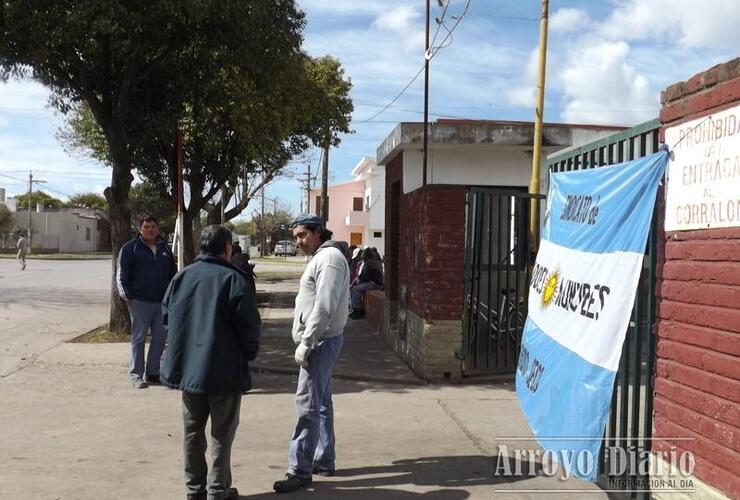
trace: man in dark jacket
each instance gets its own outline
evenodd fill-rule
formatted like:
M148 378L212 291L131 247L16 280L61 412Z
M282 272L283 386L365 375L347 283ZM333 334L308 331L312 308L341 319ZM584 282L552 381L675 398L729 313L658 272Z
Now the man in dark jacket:
M218 500L239 498L237 490L231 486L230 451L239 421L241 395L252 388L248 363L256 358L258 352L261 322L253 290L246 275L229 262L232 251L232 234L226 227L213 225L203 229L200 245L201 255L173 279L168 288L162 305L165 328L168 336L168 347L164 361L162 382L168 386L182 391L184 460L186 485L189 500ZM206 445L205 428L209 415L211 419L211 443L213 459L210 475L206 478L208 469L205 458Z
M139 236L125 244L121 249L118 256L116 277L119 295L128 307L131 321L131 344L129 365L131 382L135 388L146 388L148 383L159 383L160 362L166 339L162 325L161 308L162 298L169 283L176 271L175 259L169 247L159 234L158 221L150 216L142 219L139 225ZM145 367L144 361L145 336L150 329L152 337Z

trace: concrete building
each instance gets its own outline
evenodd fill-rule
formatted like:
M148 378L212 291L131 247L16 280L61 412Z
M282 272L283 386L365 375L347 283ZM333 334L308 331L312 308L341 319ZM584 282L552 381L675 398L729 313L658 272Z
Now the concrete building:
M431 124L426 185L423 180L421 147L423 131L423 123L400 123L377 148L377 164L386 167L385 258L385 291L369 293L369 320L377 324L396 351L416 373L427 379L458 379L467 374L461 352L466 222L466 197L471 187L492 186L511 192L526 193L530 178L533 123L492 121L441 120ZM546 124L543 130L543 166L541 170L541 192L546 192L545 154L596 139L622 129L617 127ZM511 233L511 239L521 236ZM382 310L382 319L376 316ZM373 302L384 301L382 306Z
M385 237L384 231L385 219L385 170L383 166L378 166L372 158L363 157L352 170L354 180L328 186L329 213L327 225L334 233L334 239L346 241L351 245L377 248L380 253L384 255ZM321 189L311 190L310 212L317 213L320 205Z
M101 215L92 210L75 208L47 209L40 205L31 214L32 240L33 248L39 248L45 250L53 250L63 253L80 253L102 251L110 248L109 237L109 230ZM0 189L0 202L4 205L13 213L14 223L14 228L26 229L28 222L28 209L17 209L17 202L15 198L5 198L5 189ZM14 246L15 240L5 240L5 246Z

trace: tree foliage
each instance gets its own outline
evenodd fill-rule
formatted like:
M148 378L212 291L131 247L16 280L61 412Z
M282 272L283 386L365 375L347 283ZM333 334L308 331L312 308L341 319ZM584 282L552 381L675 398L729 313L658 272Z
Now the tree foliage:
M40 190L32 191L31 200L31 210L34 210L41 203L45 209L50 209L48 208L57 209L61 208L64 204L62 201ZM18 209L28 209L28 201L29 197L27 192L16 196L17 204Z
M64 207L69 208L81 208L99 211L107 214L108 208L107 200L102 196L93 192L84 193L76 194L70 197L68 201L64 203Z
M12 213L4 204L0 203L0 235L8 235L12 231L14 223L14 218Z
M132 186L130 193L131 217L131 225L134 231L138 229L139 221L146 216L151 216L157 219L161 233L173 234L176 217L175 208L168 196L162 196L162 190L151 183L143 182Z

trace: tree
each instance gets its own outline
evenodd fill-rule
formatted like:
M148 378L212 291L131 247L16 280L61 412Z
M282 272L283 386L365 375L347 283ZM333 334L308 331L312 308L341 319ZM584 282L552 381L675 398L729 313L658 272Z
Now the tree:
M6 236L10 234L13 228L14 222L13 214L5 205L0 203L0 234L3 238L3 243Z
M109 329L119 331L128 329L128 314L117 293L114 280L116 259L119 249L130 236L128 196L133 177L131 173L133 146L139 143L145 130L142 125L153 112L149 107L153 88L141 85L144 80L154 84L153 76L167 74L168 79L178 79L178 67L172 57L181 43L179 36L182 26L198 21L199 4L185 10L176 0L158 0L150 2L101 2L97 0L5 0L0 5L0 77L34 78L52 91L51 104L64 113L80 102L88 107L104 137L111 168L111 185L104 191L110 210L112 250L111 309Z
M340 145L340 133L350 133L349 126L353 109L353 104L349 94L352 85L349 78L345 79L344 72L339 61L331 56L325 56L320 58L308 60L307 71L311 85L307 91L314 95L310 102L314 103L313 120L316 125L310 134L313 144L322 149L322 185L320 214L325 222L328 218L327 195L329 171L329 153L330 147Z
M177 129L186 130L186 177L190 185L190 200L185 217L185 230L192 232L192 223L206 204L225 185L234 181L234 172L250 164L242 159L264 158L267 144L283 143L285 124L291 122L280 99L288 99L296 85L295 67L302 58L300 47L304 19L293 0L245 1L238 2L155 0L148 2L101 2L97 0L6 0L0 3L0 77L29 77L52 89L52 104L65 113L80 108L92 118L86 133L100 144L94 155L111 166L111 185L104 191L110 210L113 256L113 274L119 249L131 235L129 195L134 167L155 186L164 186L173 200L176 175L174 146ZM117 331L127 329L128 316L112 281L109 329ZM186 249L193 253L192 237L185 239Z
M68 201L62 205L66 208L82 208L92 210L100 211L107 214L108 207L106 198L94 192L88 192L86 193L82 193L71 196Z
M33 191L31 198L31 210L34 210L38 204L42 204L45 209L52 208L57 209L63 207L63 202L60 200L42 191ZM28 209L28 193L24 193L16 196L17 206L20 209Z
M170 234L174 233L174 229L176 217L176 209L166 192L151 183L144 182L133 185L130 192L131 216L132 214L131 225L134 230L138 230L139 221L146 216L151 216L157 219L161 233Z

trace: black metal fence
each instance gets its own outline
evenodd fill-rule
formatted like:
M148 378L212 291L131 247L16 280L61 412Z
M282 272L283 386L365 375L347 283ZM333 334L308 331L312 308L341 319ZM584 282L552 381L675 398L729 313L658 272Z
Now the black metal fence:
M652 434L653 394L652 385L655 361L655 340L653 334L653 326L655 319L655 282L657 235L657 221L654 213L643 264L643 268L629 326L625 340L612 398L610 415L605 434L605 444L602 448L599 483L603 488L611 491L627 487L630 491L625 494L631 498L650 499L649 476L640 473L637 461L649 451ZM551 171L558 172L595 168L640 158L658 151L660 121L652 120L626 131L615 134L606 138L548 158L548 166ZM637 471L636 476L629 471Z
M531 199L539 200L539 196L534 197L523 191L493 188L470 187L467 194L466 215L465 280L463 322L463 358L465 375L501 374L515 373L524 322L526 316L527 266L531 248L528 230Z

